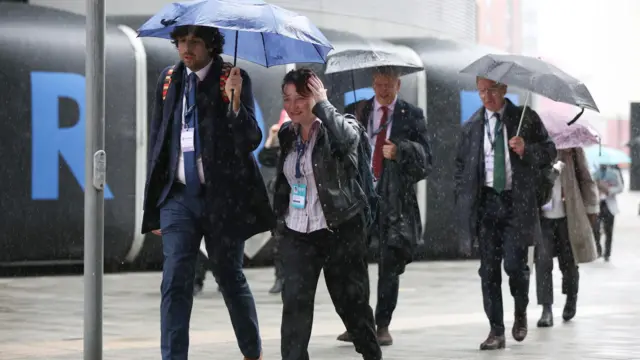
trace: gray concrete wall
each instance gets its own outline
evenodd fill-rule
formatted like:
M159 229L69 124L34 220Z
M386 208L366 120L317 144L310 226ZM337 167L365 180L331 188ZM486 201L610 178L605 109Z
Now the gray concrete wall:
M317 26L356 33L364 36L380 38L436 36L471 42L476 41L476 4L474 0L319 0L273 0L272 3L308 16ZM106 0L107 15L151 15L171 0ZM79 13L85 13L85 0L29 0L31 4L53 7Z

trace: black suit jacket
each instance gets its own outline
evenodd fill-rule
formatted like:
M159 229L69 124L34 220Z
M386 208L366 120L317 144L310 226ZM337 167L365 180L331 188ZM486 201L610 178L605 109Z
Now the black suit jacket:
M431 170L432 162L432 156L429 144L425 118L423 110L403 100L398 98L392 115L391 132L388 140L397 145L399 152L405 146L407 141L413 142L418 144L424 149L425 161L423 170L418 173L412 179L414 183L423 179L428 175ZM345 113L353 114L364 128L368 130L368 123L372 112L374 108L374 98L363 100L351 104L345 108ZM387 161L383 161L383 178Z
M536 191L541 170L553 162L557 154L555 146L536 112L527 106L520 134L525 143L525 150L522 158L509 148L509 152L512 174L513 210L516 223L516 232L515 241L524 246L532 246L541 236L538 208L544 204L537 204ZM481 190L485 183L484 147L485 129L485 108L481 107L462 127L461 137L455 162L456 169L454 177L456 203L454 209L459 239L464 248L469 251L477 236ZM523 108L515 105L508 100L502 120L506 126L508 140L516 135Z
M422 223L414 185L419 181L425 179L431 171L432 159L426 126L426 121L422 109L398 98L393 112L389 140L397 146L396 160L383 160L383 171L376 190L381 198L377 220L371 232L373 239L378 239L378 245L389 266L397 266L396 271L401 274L404 270L404 266L412 261L415 249L422 236ZM369 99L350 105L345 111L354 114L360 123L367 128L374 105L374 99Z
M250 77L242 70L243 85L241 96L241 107L237 117L229 111L230 105L221 101L220 76L224 64L219 56L213 63L206 77L198 86L197 104L199 111L199 134L202 146L202 159L205 178L205 202L208 226L214 236L220 236L237 240L244 240L258 233L270 230L275 226L275 218L271 209L262 177L252 152L258 147L262 139L262 134L254 115L254 102ZM155 205L169 175L169 146L172 123L181 119L174 119L174 110L181 98L185 67L181 61L174 68L171 83L167 91L166 99L162 101L162 89L168 68L161 74L157 84L153 115L150 127L148 160L142 231L144 233L160 228L159 219L159 208Z

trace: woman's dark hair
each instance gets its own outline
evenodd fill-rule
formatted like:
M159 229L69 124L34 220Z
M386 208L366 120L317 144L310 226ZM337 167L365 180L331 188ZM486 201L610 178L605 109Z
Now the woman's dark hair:
M203 40L209 51L210 56L215 58L222 53L225 42L224 36L217 28L201 26L178 26L170 34L173 44L177 47L179 38L184 37L190 34Z
M284 89L286 85L291 84L295 86L297 93L305 97L312 95L308 86L308 81L312 76L317 76L315 72L309 68L302 67L294 70L289 71L284 77L281 88L284 95Z

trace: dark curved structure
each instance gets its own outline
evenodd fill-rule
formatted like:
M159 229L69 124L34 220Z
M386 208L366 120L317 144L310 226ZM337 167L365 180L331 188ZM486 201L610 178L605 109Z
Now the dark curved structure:
M0 203L4 214L0 218L0 266L67 263L81 263L83 259L85 48L85 16L26 4L0 2L0 92L3 102L0 112L0 163L3 168L3 180L0 184ZM109 17L106 35L106 149L108 160L105 211L105 261L114 264L128 263L138 267L162 264L161 242L158 236L140 234L142 195L145 180L148 125L158 77L163 68L178 61L174 46L167 40L137 37L135 30L146 20L146 16ZM431 38L378 42L379 46L423 62L427 71L402 77L401 97L426 110L428 128L432 138L434 170L429 179L418 184L419 203L424 226L419 257L423 259L461 258L456 240L450 237L454 225L451 221L453 162L460 123L481 105L475 90L475 79L463 76L457 72L470 62L492 50L472 45ZM310 66L323 75L323 64L298 64L268 68L239 60L238 65L248 71L253 81L258 120L266 137L269 127L280 120L282 109L280 85L285 72L296 66ZM322 75L331 100L341 110L355 99L371 97L370 79L355 79L359 85L354 94L351 75L328 78ZM248 240L245 253L251 264L271 263L269 234L265 233ZM337 48L370 41L352 34L323 28L324 33ZM273 170L262 168L266 181L273 176Z
M84 179L85 17L61 11L15 3L0 3L0 77L3 105L0 111L0 163L3 169L3 180L0 184L0 202L3 214L0 218L0 249L0 264L64 262L68 263L81 262L83 258ZM107 76L106 147L109 151L105 212L105 256L116 261L124 259L135 230L134 197L135 171L136 136L132 121L135 112L134 75L134 60L130 43L126 36L113 25L106 28L106 72Z

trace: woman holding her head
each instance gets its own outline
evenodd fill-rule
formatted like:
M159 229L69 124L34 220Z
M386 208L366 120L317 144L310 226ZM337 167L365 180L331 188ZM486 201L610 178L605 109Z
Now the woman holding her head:
M321 81L311 69L302 68L286 73L282 86L284 107L292 121L282 124L278 134L279 146L271 148L279 153L278 158L273 206L278 220L278 233L282 234L280 249L284 276L282 325L281 330L281 351L283 360L309 360L307 350L312 330L315 294L321 270L324 271L325 281L336 310L353 338L356 350L366 360L381 360L382 356L376 337L373 314L369 301L369 280L367 268L363 210L365 206L365 194L356 181L359 132L358 123L338 113L333 105L327 100L326 91Z

